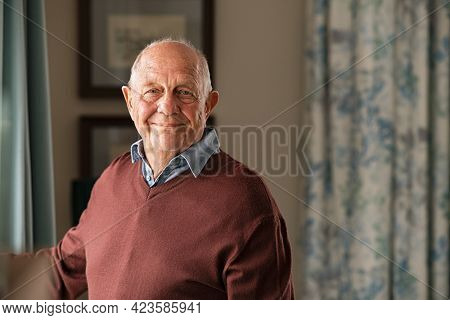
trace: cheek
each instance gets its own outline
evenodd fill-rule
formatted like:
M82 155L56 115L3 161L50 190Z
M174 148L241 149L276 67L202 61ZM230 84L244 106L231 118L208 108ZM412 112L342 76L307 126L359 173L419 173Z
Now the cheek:
M193 126L198 126L203 120L205 116L204 112L201 108L197 107L190 109L185 114L188 119Z
M139 106L139 107L136 111L135 115L136 115L135 121L141 126L146 126L148 121L155 112L154 108L150 107L146 105L147 106Z

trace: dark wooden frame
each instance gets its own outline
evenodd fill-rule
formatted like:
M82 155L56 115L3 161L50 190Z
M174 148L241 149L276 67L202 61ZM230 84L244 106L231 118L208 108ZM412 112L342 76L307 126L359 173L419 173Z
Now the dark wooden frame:
M129 116L81 116L79 124L79 169L81 178L93 178L91 158L92 158L92 150L93 130L97 128L115 127L130 128L135 128L134 124Z
M89 5L91 0L78 0L78 27L79 48L80 52L79 57L79 93L82 98L122 98L122 94L119 87L114 87L104 86L100 87L92 85L91 80L92 71L91 54L91 38L90 40L92 26L91 25L91 14ZM202 38L203 46L202 50L208 60L212 81L213 83L213 68L214 64L213 57L213 43L214 25L213 21L214 11L214 0L202 0L203 21L202 32L203 30Z

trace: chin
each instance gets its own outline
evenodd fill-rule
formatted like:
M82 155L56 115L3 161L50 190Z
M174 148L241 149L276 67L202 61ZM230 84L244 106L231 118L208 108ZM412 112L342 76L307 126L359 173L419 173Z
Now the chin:
M186 141L185 136L176 136L168 134L163 134L156 137L153 139L152 144L154 147L156 149L167 152L177 152L188 147L187 145L186 147Z

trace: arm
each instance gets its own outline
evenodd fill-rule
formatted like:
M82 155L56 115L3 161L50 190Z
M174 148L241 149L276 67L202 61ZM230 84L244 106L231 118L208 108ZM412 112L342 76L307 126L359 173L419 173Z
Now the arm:
M242 248L226 267L224 273L228 299L294 299L294 295L291 274L291 257L290 246L288 241L285 223L282 217L277 215L263 217L253 229L249 237Z

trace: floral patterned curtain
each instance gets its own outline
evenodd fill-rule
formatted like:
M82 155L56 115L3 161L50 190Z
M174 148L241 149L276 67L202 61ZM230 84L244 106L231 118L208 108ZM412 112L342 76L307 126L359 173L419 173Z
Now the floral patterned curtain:
M310 9L308 56L310 91L324 86L313 95L306 109L313 131L307 146L307 153L313 174L305 179L305 198L306 206L300 246L303 250L301 298L319 299L441 299L449 296L449 183L450 177L449 58L450 6L447 0L308 0Z

